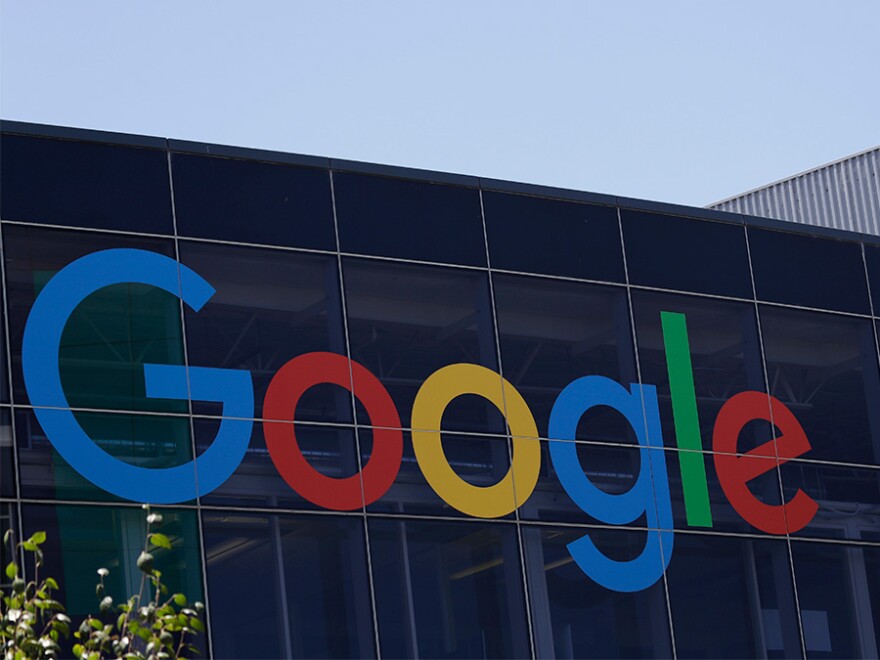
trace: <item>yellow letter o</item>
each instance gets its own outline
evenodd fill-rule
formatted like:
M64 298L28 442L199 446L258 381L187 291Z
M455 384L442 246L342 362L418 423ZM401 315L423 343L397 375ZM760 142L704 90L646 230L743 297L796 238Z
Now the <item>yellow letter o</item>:
M412 412L412 439L416 458L425 478L438 495L451 506L468 515L483 518L497 518L511 513L525 502L535 489L539 475L541 455L536 424L527 404L515 387L494 371L479 365L460 363L443 367L426 379L416 396ZM453 399L463 394L475 394L489 400L505 417L514 442L510 469L503 479L492 486L482 487L469 484L456 474L446 458L441 441L441 421L444 411Z

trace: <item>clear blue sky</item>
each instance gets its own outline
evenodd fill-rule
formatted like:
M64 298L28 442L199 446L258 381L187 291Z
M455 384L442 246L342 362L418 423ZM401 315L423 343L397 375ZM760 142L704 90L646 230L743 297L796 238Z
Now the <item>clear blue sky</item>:
M0 23L0 116L8 119L155 135L434 169L696 205L702 205L880 143L880 1L620 2L411 2L179 2L44 2L1 0Z

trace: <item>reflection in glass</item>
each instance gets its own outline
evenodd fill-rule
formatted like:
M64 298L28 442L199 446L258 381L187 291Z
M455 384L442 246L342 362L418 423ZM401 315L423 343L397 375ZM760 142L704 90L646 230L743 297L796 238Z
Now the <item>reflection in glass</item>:
M678 533L675 540L674 554L666 573L677 656L683 658L729 657L734 658L761 657L780 658L801 657L801 648L787 543L783 540L757 539Z
M535 278L495 274L493 280L504 376L523 395L535 418L539 433L546 438L550 411L560 391L576 378L589 375L602 375L627 385L637 380L626 297L624 289ZM577 438L596 441L626 441L629 435L614 413L598 409L590 412L591 422L579 426Z
M759 309L771 393L791 409L803 428L812 448L803 458L880 465L880 382L874 333L870 320L763 306Z
M351 356L376 375L392 395L404 427L409 427L413 399L421 384L436 370L447 365L462 362L479 364L494 370L497 364L488 280L486 273L424 266L344 259L343 266ZM503 433L505 429L500 413L487 400L474 396L463 396L452 401L443 418L444 429L453 431ZM361 408L358 413L358 423L370 424L369 419Z
M597 585L574 563L566 545L588 534L607 556L623 561L637 557L644 547L643 532L543 526L525 527L522 531L537 658L671 657L672 653L664 586L662 580L647 589L633 593L614 592Z
M369 519L372 563L380 641L383 657L467 658L525 657L530 655L516 529L513 525L436 521Z
M338 280L338 263L334 257L258 248L221 246L181 241L180 248L181 262L196 271L216 289L216 293L198 313L187 308L185 314L189 365L250 371L254 386L255 416L261 418L263 400L270 381L281 367L292 358L314 351L328 351L346 354ZM349 422L352 417L351 395L345 389L330 385L319 385L306 392L297 407L297 420ZM193 401L195 413L222 414L220 405Z
M359 658L375 656L362 518L358 516L269 516L238 513L203 512L203 521L213 643L218 658L293 658L342 657Z

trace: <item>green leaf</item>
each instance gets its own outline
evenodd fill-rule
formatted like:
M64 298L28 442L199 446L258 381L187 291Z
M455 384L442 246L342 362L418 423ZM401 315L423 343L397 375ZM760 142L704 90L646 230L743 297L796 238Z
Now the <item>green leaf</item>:
M38 545L44 543L46 540L46 531L38 531L31 536L29 540Z
M121 633L123 629L123 625L126 617L126 615L124 612L118 616L117 623L117 628L120 633Z
M88 618L87 621L88 625L92 627L93 629L98 631L102 630L103 626L100 620L93 618Z
M83 645L78 643L73 646L73 654L78 658L83 655L84 649Z
M194 629L200 632L204 632L205 630L204 624L196 617L190 617L189 622L190 626Z
M179 606L182 607L187 605L187 599L185 595L181 593L176 593L173 597L174 603Z
M14 561L9 563L6 567L5 571L6 577L10 579L14 578L17 574L18 570L16 563Z
M22 548L28 551L35 552L38 550L38 545L31 541L26 541L21 544Z
M164 549L171 550L172 546L170 541L166 535L159 533L151 533L149 536L151 542L155 545Z
M50 577L46 577L45 582L46 586L54 590L58 590L59 588L58 584L54 578Z

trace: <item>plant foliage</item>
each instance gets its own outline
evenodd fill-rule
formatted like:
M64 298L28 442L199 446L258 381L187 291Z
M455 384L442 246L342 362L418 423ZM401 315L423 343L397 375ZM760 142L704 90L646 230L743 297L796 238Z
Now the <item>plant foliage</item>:
M147 527L144 547L137 559L137 565L142 574L139 592L118 605L106 592L104 580L110 574L106 568L99 568L96 589L98 601L97 616L88 615L73 633L73 655L81 660L99 660L105 658L122 658L126 660L156 660L185 657L185 653L199 653L190 641L204 630L203 618L204 606L199 602L190 603L185 595L178 593L169 594L167 586L162 583L160 571L154 567L153 551L157 548L172 550L171 540L163 534L152 530L162 524L162 514L151 512L148 505L144 505ZM44 556L40 546L46 541L46 532L38 532L16 545L9 529L2 541L11 547L13 559L4 569L12 587L3 590L0 602L0 642L5 660L57 658L62 655L64 642L70 638L73 624L60 600L53 597L60 589L52 577L39 578ZM25 581L18 561L18 549L30 556L33 566L33 580Z

